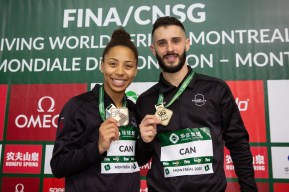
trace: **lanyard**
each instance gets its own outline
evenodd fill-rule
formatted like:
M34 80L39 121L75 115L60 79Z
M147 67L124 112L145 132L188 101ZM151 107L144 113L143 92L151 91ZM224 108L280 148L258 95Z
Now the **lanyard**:
M186 88L193 78L195 74L196 73L192 70L188 77L185 80L182 84L180 88L179 88L177 92L168 104L163 107L169 107L183 92ZM163 103L164 97L164 96L161 92L159 95L158 101L158 105Z
M104 122L106 118L106 116L104 104L104 90L103 85L100 86L99 95L99 112L101 117ZM126 97L124 97L123 107L124 106L125 108L126 104Z

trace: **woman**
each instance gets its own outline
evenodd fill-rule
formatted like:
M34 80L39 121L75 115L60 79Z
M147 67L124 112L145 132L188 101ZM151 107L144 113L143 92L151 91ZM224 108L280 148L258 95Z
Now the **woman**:
M65 191L68 192L116 192L139 192L140 188L139 168L134 157L135 141L138 134L137 132L135 107L134 103L126 99L125 92L126 88L130 85L137 73L137 65L138 53L135 45L131 42L129 34L121 28L114 31L110 41L104 50L101 66L101 71L104 77L104 83L101 85L97 84L92 90L88 92L75 97L68 101L61 112L59 119L59 123L56 140L51 161L51 166L54 176L58 178L65 177Z

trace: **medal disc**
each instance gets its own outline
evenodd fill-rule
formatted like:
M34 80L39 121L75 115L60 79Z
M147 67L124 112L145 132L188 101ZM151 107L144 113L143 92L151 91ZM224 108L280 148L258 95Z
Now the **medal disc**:
M155 115L156 115L161 122L162 125L167 126L173 114L173 111L161 106L157 107Z
M112 108L111 111L111 117L118 121L118 123L121 125L119 126L124 126L128 125L129 119L128 108L124 108L126 107L122 108Z

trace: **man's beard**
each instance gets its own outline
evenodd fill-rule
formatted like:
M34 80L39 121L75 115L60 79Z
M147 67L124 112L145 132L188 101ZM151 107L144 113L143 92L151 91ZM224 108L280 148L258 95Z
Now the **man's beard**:
M180 60L180 62L175 66L168 66L162 61L164 61L156 52L156 57L159 65L164 72L173 73L180 71L184 65L186 61L186 51L184 51L184 52L180 57L178 54L178 56ZM169 55L168 53L167 55Z

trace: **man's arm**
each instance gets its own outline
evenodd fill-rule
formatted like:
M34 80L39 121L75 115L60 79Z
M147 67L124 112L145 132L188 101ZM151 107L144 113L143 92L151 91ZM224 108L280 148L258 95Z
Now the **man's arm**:
M235 170L242 192L252 192L258 191L256 185L254 176L253 161L249 143L249 136L247 131L242 120L238 107L235 102L234 98L229 88L226 85L224 93L222 96L220 105L221 113L221 117L223 132L223 136L226 146L229 150L233 161Z

